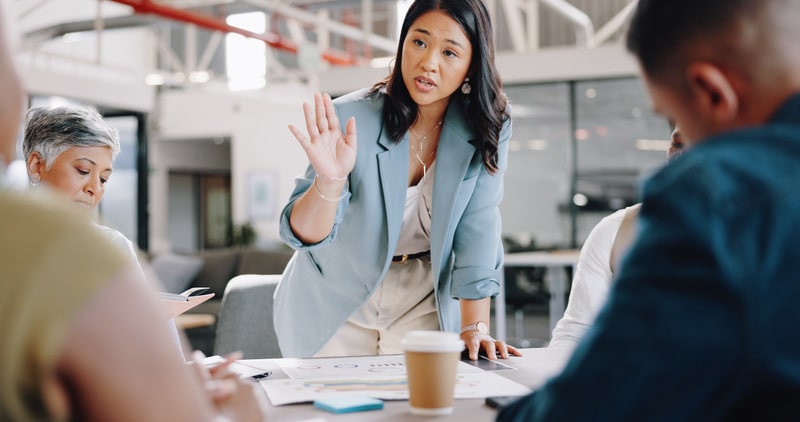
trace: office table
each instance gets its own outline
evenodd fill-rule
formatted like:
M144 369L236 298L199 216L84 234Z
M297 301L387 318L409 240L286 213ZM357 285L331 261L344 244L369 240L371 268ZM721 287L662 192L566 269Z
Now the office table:
M549 252L538 251L532 252L505 253L504 262L504 267L544 267L555 271L547 271L545 281L550 296L549 305L549 326L551 332L563 314L566 306L565 297L567 283L565 268L573 268L573 274L578 261L579 250L560 250ZM495 305L497 311L496 338L506 341L506 328L505 319L498 316L505 315L505 280L502 284L501 292ZM502 307L502 312L498 307Z
M459 399L455 401L454 411L451 415L436 417L428 417L412 415L409 410L408 400L398 400L384 401L384 410L359 412L343 414L334 414L315 408L309 403L275 406L270 405L267 416L269 420L290 421L313 421L331 420L354 421L404 421L427 420L468 422L473 421L493 421L497 412L485 405L483 399ZM524 356L511 358L500 361L518 369L497 371L495 373L534 389L539 387L552 376L560 372L568 357L569 353L563 350L547 348L522 349ZM279 365L280 359L249 359L241 361L249 365L271 370L272 374L268 379L277 379L288 378Z

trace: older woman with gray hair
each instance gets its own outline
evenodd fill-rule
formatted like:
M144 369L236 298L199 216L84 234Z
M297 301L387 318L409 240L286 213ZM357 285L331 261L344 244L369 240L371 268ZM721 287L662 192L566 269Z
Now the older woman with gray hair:
M107 125L98 112L87 108L69 107L62 106L57 108L39 107L31 108L27 114L23 150L25 157L31 186L38 186L41 182L68 195L75 202L82 206L92 209L96 207L104 194L105 186L113 171L112 164L120 150L119 136L117 130Z
M27 112L23 148L29 180L32 187L45 186L58 193L82 207L93 210L97 207L105 192L106 185L113 171L113 162L120 151L120 145L118 131L107 124L99 113L91 109L72 106L55 107L33 107ZM135 249L131 241L114 229L102 225L98 225L111 240L123 247L137 262Z
M27 112L23 144L23 148L29 180L32 187L44 186L89 210L95 210L105 192L106 185L113 171L113 162L120 151L120 144L118 131L106 123L98 112L92 109L73 106L51 107L33 107ZM121 247L144 274L133 243L120 232L104 225L94 225L108 238ZM176 343L180 346L181 342L174 323L170 321L171 326Z

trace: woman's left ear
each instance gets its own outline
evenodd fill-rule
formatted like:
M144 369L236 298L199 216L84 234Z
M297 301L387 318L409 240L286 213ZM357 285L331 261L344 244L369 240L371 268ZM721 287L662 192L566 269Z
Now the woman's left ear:
M709 63L702 62L689 65L687 69L687 78L697 111L703 114L705 118L713 122L718 126L727 127L736 122L740 112L740 98L731 79L718 67Z
M42 170L43 170L45 165L44 161L41 156L38 152L31 153L26 161L26 165L27 171L30 181L31 186L36 186L40 183Z

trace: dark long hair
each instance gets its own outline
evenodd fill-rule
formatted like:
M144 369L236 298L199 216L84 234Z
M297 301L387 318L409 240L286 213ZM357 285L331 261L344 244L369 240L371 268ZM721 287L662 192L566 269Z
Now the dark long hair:
M417 118L418 107L411 97L401 75L403 55L403 46L411 25L422 15L433 10L442 11L455 20L465 32L472 46L472 59L467 73L472 90L467 96L458 89L450 97L450 105L454 102L461 103L476 137L473 142L482 155L485 168L491 173L497 172L497 155L499 135L503 124L509 117L506 108L506 98L502 91L502 85L494 62L495 54L494 50L493 31L488 12L481 0L416 0L409 9L403 22L399 39L397 56L392 71L388 77L372 87L372 93L382 90L386 90L387 98L383 110L383 121L390 138L398 143Z

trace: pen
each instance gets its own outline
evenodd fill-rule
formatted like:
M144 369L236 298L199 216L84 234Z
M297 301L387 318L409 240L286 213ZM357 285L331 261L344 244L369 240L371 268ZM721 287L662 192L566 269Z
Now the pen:
M252 375L251 374L250 378L257 381L267 377L270 375L271 375L271 371L267 370L263 372L258 374Z

